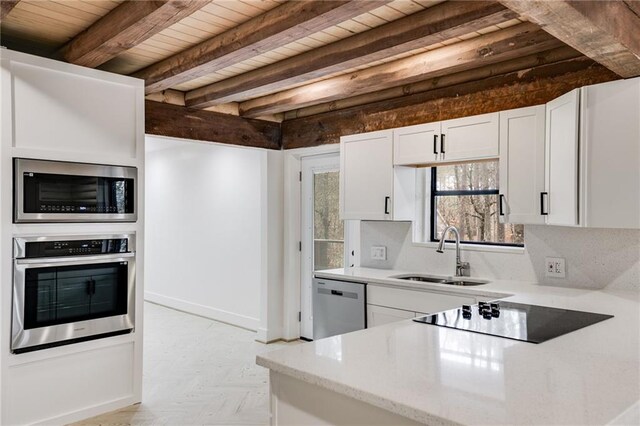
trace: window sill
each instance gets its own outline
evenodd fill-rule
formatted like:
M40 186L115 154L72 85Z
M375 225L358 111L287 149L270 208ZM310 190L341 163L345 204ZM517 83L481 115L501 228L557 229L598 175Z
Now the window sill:
M460 244L461 251L467 251L490 252L497 253L520 254L525 254L525 247L507 246L478 245L472 244ZM434 242L412 242L413 246L420 247L433 248L434 250L438 247L438 243ZM455 244L449 243L445 243L445 250L455 250Z

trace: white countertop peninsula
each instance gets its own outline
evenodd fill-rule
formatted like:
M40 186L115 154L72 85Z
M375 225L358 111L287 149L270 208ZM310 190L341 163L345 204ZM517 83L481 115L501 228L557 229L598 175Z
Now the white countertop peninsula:
M303 344L259 356L256 363L271 369L273 394L274 376L292 378L301 383L351 398L355 404L365 403L418 423L439 424L638 424L640 392L640 292L630 291L585 290L543 286L525 282L499 281L476 287L456 287L440 284L412 283L387 277L405 272L364 268L316 272L319 277L389 285L410 286L500 298L516 302L611 314L612 318L540 344L534 344L417 323L407 320Z

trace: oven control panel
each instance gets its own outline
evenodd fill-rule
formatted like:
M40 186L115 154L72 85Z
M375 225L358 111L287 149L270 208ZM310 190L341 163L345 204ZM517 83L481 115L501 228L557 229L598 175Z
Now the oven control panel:
M119 253L128 253L128 238L115 238L113 239L68 240L62 241L35 241L26 243L25 258L31 258L70 256L75 256Z

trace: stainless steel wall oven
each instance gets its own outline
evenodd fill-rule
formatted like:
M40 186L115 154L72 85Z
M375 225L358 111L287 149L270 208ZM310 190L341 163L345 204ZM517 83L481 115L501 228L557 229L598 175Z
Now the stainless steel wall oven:
M137 221L136 204L136 195L137 168L131 167L112 166L78 163L23 159L14 159L14 223L29 222L133 222Z
M132 332L134 328L135 300L135 235L101 235L97 236L40 237L14 238L14 267L12 315L11 352L18 353Z

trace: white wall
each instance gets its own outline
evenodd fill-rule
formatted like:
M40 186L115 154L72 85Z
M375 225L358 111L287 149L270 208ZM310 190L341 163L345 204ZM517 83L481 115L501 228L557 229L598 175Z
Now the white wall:
M525 225L525 251L520 253L503 253L464 250L462 254L463 260L471 262L471 276L486 278L528 281L549 285L586 288L611 288L640 290L640 230L594 229ZM434 247L417 246L412 243L411 222L374 222L368 221L361 224L361 267L392 268L401 270L450 275L454 273L455 250L446 250L444 254L437 253ZM567 275L565 279L545 278L544 258L549 256L566 258ZM371 245L385 245L387 249L387 261L370 260L370 249Z
M263 276L263 211L264 193L263 176L267 163L267 151L261 150L165 138L147 137L146 199L147 207L146 221L147 239L146 265L147 281L145 296L148 300L255 330L260 327L261 307L261 287Z

